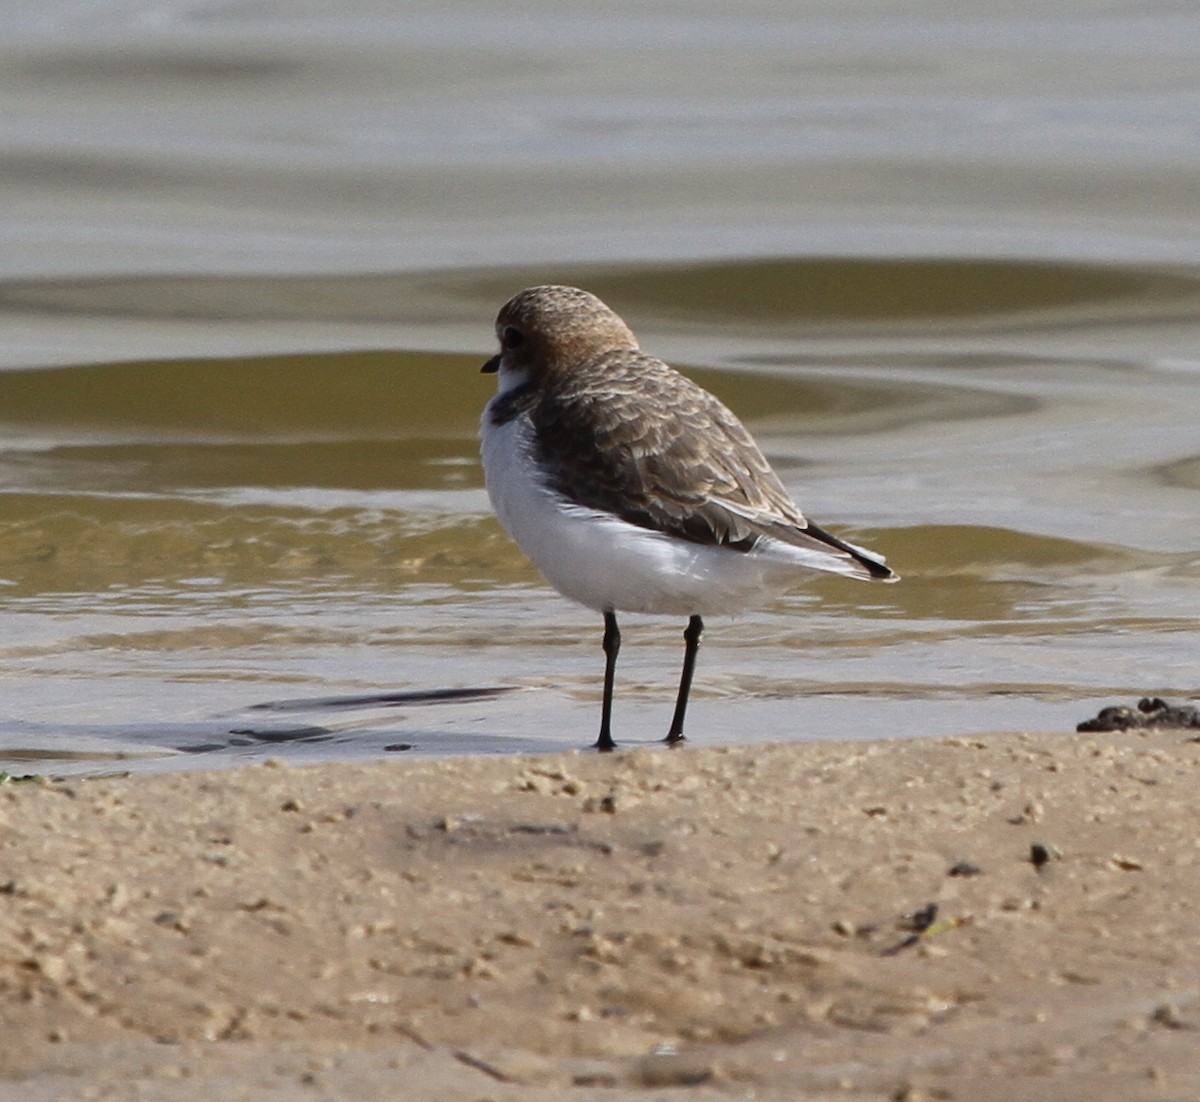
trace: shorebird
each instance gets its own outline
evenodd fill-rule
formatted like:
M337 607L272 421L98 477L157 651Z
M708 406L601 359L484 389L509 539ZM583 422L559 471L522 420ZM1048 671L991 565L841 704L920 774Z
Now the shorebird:
M660 360L644 353L625 322L593 294L567 286L538 286L521 291L501 308L494 325L501 349L481 370L498 375L498 393L486 404L481 423L482 457L488 494L502 525L559 593L603 614L605 669L598 750L615 748L611 725L615 670L621 640L617 612L686 615L684 659L673 718L665 742L680 742L705 615L736 613L794 584L806 568L867 580L896 581L882 557L828 533L804 517L740 420L714 396Z

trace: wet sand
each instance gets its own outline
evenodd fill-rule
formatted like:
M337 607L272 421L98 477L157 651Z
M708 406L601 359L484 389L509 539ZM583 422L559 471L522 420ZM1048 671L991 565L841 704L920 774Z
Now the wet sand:
M649 751L293 768L277 763L219 773L0 785L0 1098L297 1098L530 1100L651 1098L1077 1100L1200 1098L1200 923L1196 799L1200 746L1182 731L1146 731Z

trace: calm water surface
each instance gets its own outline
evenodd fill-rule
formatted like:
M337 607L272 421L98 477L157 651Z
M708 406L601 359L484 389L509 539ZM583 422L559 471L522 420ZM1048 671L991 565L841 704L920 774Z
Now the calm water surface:
M580 747L595 738L601 665L599 618L550 592L490 517L477 458L476 423L495 381L479 375L498 304L530 282L584 284L624 314L648 349L686 370L744 416L800 504L823 524L885 553L905 580L885 588L818 576L746 617L709 623L688 732L697 744L1072 727L1113 699L1198 692L1200 595L1200 12L1164 2L1125 15L1099 4L918 4L890 17L865 4L683 3L506 6L505 19L469 5L254 3L125 2L106 8L55 0L0 12L0 325L0 770L50 772L211 767L271 756L300 761ZM618 676L617 739L633 746L662 737L678 680L682 622L629 616ZM394 693L388 705L337 707L328 697Z

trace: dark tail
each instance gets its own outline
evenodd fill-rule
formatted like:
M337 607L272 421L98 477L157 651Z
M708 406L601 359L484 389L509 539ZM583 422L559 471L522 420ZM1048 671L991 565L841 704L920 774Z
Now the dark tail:
M819 527L810 521L804 530L806 534L848 555L864 568L872 580L890 582L899 581L899 576L886 565L882 558L867 550L846 542Z

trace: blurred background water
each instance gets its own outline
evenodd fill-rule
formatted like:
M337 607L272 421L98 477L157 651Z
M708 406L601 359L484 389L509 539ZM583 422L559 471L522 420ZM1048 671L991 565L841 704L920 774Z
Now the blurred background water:
M18 772L211 767L271 755L296 760L580 747L594 739L601 668L599 619L550 592L490 518L477 459L477 417L495 382L477 372L493 350L492 317L508 295L533 282L573 282L595 291L628 319L646 348L692 373L747 419L800 504L824 525L886 553L905 581L885 589L818 577L768 607L708 628L688 732L696 743L1071 728L1113 697L1196 694L1200 585L1200 8L1177 2L915 0L909 3L670 0L479 3L279 0L10 0L0 10L0 766ZM682 623L629 617L619 676L618 740L645 744L665 732L678 673ZM396 693L389 706L336 707L324 697Z

